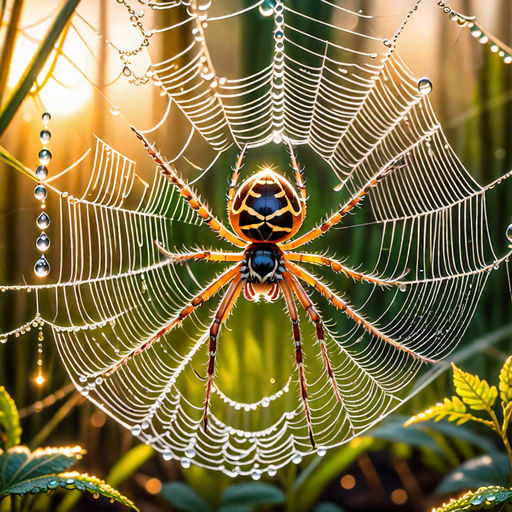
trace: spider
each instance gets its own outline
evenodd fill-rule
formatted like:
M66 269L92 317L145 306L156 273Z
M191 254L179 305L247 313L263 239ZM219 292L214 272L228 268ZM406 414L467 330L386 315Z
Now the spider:
M308 392L296 299L314 324L325 371L338 401L342 400L326 347L322 319L305 289L304 284L317 290L335 307L380 340L424 362L436 362L415 352L387 336L318 279L297 264L301 262L328 267L335 272L342 273L351 278L385 287L399 286L400 278L393 280L383 279L355 271L330 258L313 254L291 251L322 235L353 209L373 187L391 171L393 163L379 172L322 224L294 239L306 216L307 200L305 184L291 142L287 140L298 193L282 175L267 167L248 178L237 188L238 181L247 147L242 148L235 165L227 195L227 206L232 232L215 218L198 196L141 133L132 128L151 157L156 161L163 173L206 224L223 239L243 250L236 253L204 250L182 254L173 254L156 242L158 249L172 261L201 260L235 263L205 288L164 327L126 355L106 373L110 375L129 360L147 349L223 288L228 287L218 306L209 330L209 357L203 418L203 427L207 430L211 391L214 378L218 334L242 291L246 299L253 301L263 299L272 302L283 296L291 320L300 395L304 410L311 444L315 447L310 409L308 403Z

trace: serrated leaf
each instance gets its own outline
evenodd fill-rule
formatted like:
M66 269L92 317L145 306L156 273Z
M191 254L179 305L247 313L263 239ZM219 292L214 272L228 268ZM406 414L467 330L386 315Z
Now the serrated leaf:
M211 507L204 501L202 497L198 495L194 489L184 482L167 482L162 487L161 494L168 502L179 510L187 512L212 512Z
M440 483L436 491L443 494L455 493L484 486L495 485L507 485L509 481L509 477L511 470L508 455L504 453L495 453L478 456L463 463L448 474Z
M446 418L451 422L455 422L460 425L474 418L467 410L466 405L456 396L452 396L451 399L445 397L443 403L438 403L422 412L409 418L404 424L405 427L417 423L429 420L439 421Z
M12 493L13 486L21 485L25 482L30 482L34 480L48 476L53 476L67 470L79 460L85 452L82 448L78 447L52 448L46 448L38 449L32 452L26 447L22 446L16 446L8 450L0 455L0 497Z
M459 369L456 365L452 363L453 373L453 380L456 392L469 407L474 410L485 410L491 408L495 403L498 393L497 388L488 384L486 380L482 380L477 376Z
M20 426L18 412L14 401L3 386L0 386L0 449L6 450L21 443L21 428Z
M20 482L11 486L7 490L7 494L15 494L19 495L26 494L35 494L44 493L62 488L68 490L77 490L82 492L86 491L95 495L101 495L124 505L138 512L138 509L134 503L109 485L98 478L87 474L81 474L78 472L66 472L54 475L47 475Z
M463 496L457 499L453 499L439 508L435 508L432 512L456 512L480 510L493 510L500 505L512 502L512 490L499 486L491 486L489 487L482 487L475 491L469 491Z
M500 372L499 379L499 387L500 397L503 403L504 408L512 399L512 356L509 356L505 362Z
M255 482L253 483L243 483L229 486L223 493L223 503L229 505L276 505L284 503L285 499L285 495L281 489L273 485L261 482Z

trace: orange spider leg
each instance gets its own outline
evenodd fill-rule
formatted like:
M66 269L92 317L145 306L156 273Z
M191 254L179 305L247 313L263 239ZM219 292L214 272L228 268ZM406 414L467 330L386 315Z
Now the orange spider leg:
M387 167L380 171L370 180L343 206L335 213L328 218L324 223L292 241L279 245L285 251L290 250L303 245L322 235L334 225L340 222L342 218L356 206L370 190L378 184L396 165L390 163Z
M421 355L409 349L398 342L393 340L382 333L367 320L361 316L326 286L317 279L307 272L294 264L290 262L285 262L286 269L294 275L305 282L327 298L335 307L344 312L355 322L362 325L369 333L374 335L383 341L400 350L405 352L411 356L424 362L435 363L437 361Z
M208 413L210 401L211 388L213 381L215 369L215 360L217 348L217 338L222 324L224 323L232 309L240 293L245 280L244 281L239 273L231 283L227 291L219 305L210 328L209 340L209 349L208 378L207 382L205 404L203 418L203 425L206 432L208 422Z
M229 268L202 291L184 308L180 312L177 317L172 320L165 326L138 347L129 352L122 360L117 363L104 373L107 377L111 375L135 356L145 351L163 336L177 325L178 325L198 307L209 299L234 278L240 272L241 264Z
M291 261L295 261L309 263L329 267L336 272L341 272L353 279L359 281L372 283L383 287L394 286L399 286L400 282L396 280L391 280L381 279L355 271L345 266L333 259L318 255L299 253L284 253L284 259Z
M240 170L243 164L243 160L246 151L247 145L245 145L242 149L239 155L235 166L230 184L227 195L228 200L227 207L228 213L231 209L232 204L236 191L236 187L240 174Z
M307 194L302 172L298 163L296 159L293 147L290 141L288 139L288 144L289 148L292 167L294 171L295 175L296 185L299 190L300 197L301 201L301 216L303 220L306 215L307 205Z
M286 284L280 281L279 284L283 293L293 327L293 332L295 348L295 358L299 376L300 393L306 416L309 436L313 449L315 446L310 411L308 403L308 399L307 384L303 359L301 339L299 323L299 319L293 298L289 288Z
M173 261L195 260L196 261L204 260L208 261L225 262L237 262L242 261L244 257L244 253L235 253L221 252L205 250L196 252L181 254L172 253L165 249L158 241L154 241L157 248L164 256Z
M179 192L185 199L189 205L202 219L209 227L221 237L238 247L246 247L247 244L226 228L214 217L207 207L203 204L198 196L177 173L174 168L170 166L148 141L142 133L138 132L134 127L130 127L142 142L146 150L161 168L163 174L168 178L170 182L176 186Z
M342 401L333 371L332 370L325 343L323 324L320 316L316 310L313 303L299 282L292 274L286 272L282 275L285 281L298 298L303 307L310 317L316 328L317 338L320 344L323 362L330 380L337 400Z

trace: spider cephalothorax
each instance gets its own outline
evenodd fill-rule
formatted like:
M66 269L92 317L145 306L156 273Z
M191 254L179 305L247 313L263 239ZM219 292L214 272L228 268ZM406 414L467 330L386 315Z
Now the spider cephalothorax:
M179 192L208 226L222 238L243 250L237 253L208 251L174 254L156 243L160 251L171 261L200 260L235 263L208 285L174 318L105 372L111 374L128 361L147 349L225 286L229 285L217 309L210 328L206 392L203 419L205 430L207 426L212 383L214 378L218 333L243 289L246 298L253 301L263 297L270 302L283 296L291 319L300 392L311 442L314 447L314 439L302 350L301 334L295 300L298 301L314 324L327 377L330 381L337 400L342 400L336 379L336 368L332 368L325 343L322 319L304 288L303 283L313 288L326 297L332 305L377 338L414 358L428 363L432 360L414 351L384 333L326 285L294 262L301 262L328 267L356 280L368 282L381 286L399 286L399 280L385 279L352 270L336 260L319 255L291 251L320 236L336 224L361 201L364 196L383 179L393 166L392 163L382 168L356 193L321 225L290 241L299 229L306 214L306 191L292 145L288 142L298 193L294 189L290 182L273 170L266 168L247 179L237 191L237 184L246 148L242 149L234 170L228 194L228 214L234 233L217 220L194 192L143 136L134 129L148 152L160 166L164 175L177 187Z

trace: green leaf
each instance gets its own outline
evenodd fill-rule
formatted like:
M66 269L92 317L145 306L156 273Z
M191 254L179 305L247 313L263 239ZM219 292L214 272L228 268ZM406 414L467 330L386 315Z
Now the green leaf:
M503 403L504 408L512 399L512 356L509 356L505 362L500 372L499 379L499 387L500 397Z
M386 441L402 443L421 448L429 448L434 451L439 452L441 451L439 446L433 438L423 429L416 427L416 426L410 429L404 427L403 417L396 416L388 419L369 433L373 438L381 439Z
M456 422L457 426L476 418L471 415L471 413L468 413L465 404L456 396L454 396L450 399L445 397L443 403L438 403L422 412L409 418L404 424L405 428L413 424L429 420L433 420L438 421L445 418L452 422Z
M163 485L161 493L162 497L172 505L178 509L187 512L213 512L211 507L187 484L182 482L168 482Z
M12 399L3 386L0 386L0 449L6 450L20 443L21 435L21 430L18 413L14 400Z
M438 493L452 493L479 487L493 485L507 485L509 476L511 471L509 460L507 454L503 453L485 454L484 455L468 460L456 468L444 478L437 489Z
M247 505L242 505L236 504L238 505L225 505L218 509L217 512L253 512L254 510L253 506Z
M512 490L499 486L490 486L488 487L482 487L475 491L470 491L460 498L450 500L450 502L438 508L434 508L432 512L456 512L480 510L494 510L500 505L512 502Z
M317 504L318 505L314 508L314 512L344 512L344 510L337 505L333 503L327 502L321 502Z
M251 483L243 483L229 486L224 492L222 497L224 504L235 505L275 505L284 503L285 499L285 495L281 489L273 485L261 482L255 482Z
M67 472L54 475L47 475L20 482L20 483L13 485L9 488L8 494L37 494L59 489L86 491L95 495L101 495L124 505L138 512L138 509L133 502L121 494L109 485L96 477L76 472Z
M453 373L453 381L457 393L470 408L474 410L483 410L490 409L495 403L498 393L497 388L488 384L486 380L482 380L477 376L459 369L456 365L452 363Z
M30 492L31 482L44 477L52 477L59 473L64 472L77 462L85 452L80 447L52 448L48 448L38 449L31 453L27 447L21 446L16 446L1 454L0 457L0 496L4 496L9 494L14 493L13 488L20 489L26 484L26 492Z

